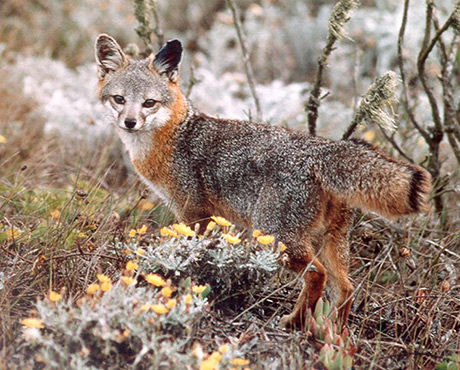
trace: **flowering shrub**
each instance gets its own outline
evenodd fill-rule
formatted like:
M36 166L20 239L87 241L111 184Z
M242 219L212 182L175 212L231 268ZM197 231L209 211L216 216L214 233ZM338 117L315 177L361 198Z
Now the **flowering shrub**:
M23 337L27 340L25 347L34 351L30 361L52 368L67 368L98 367L108 363L112 369L128 364L135 365L142 363L147 363L170 367L184 367L191 362L189 354L185 354L184 350L191 338L191 327L206 314L207 299L202 295L193 293L189 282L182 284L172 299L171 294L154 285L136 287L126 276L115 282L105 275L98 274L99 284L90 284L86 298L82 298L75 303L71 300L56 300L56 293L45 299L38 302L36 306L36 317L23 319ZM93 287L97 285L101 285L97 290Z
M221 217L214 217L207 226L204 236L197 235L198 227L194 230L183 224L176 224L169 227L163 227L160 231L160 240L146 244L146 240L139 238L131 238L129 243L116 242L113 247L116 252L128 255L139 267L143 272L152 273L160 272L174 281L191 275L197 284L210 284L212 296L218 295L220 304L227 307L232 306L232 302L240 310L254 302L255 298L248 293L250 288L261 293L268 291L267 282L275 276L274 272L280 269L278 262L281 252L286 247L275 245L274 237L267 235L261 235L254 237L253 242L246 240L239 234L235 232L235 226ZM149 273L144 279L152 279Z
M185 368L191 366L202 369L212 369L220 363L248 363L232 344L225 344L219 351L209 355L196 349L201 346L196 343L194 349L191 349L193 328L206 314L208 303L206 296L209 291L208 286L193 286L190 279L182 280L179 287L174 287L157 275L155 280L148 280L148 286L135 286L135 277L123 276L115 283L106 275L98 274L97 279L99 283L93 283L88 288L87 295L75 303L71 299L63 300L59 293L50 292L47 298L37 302L35 317L23 318L23 337L22 352L29 354L22 358L26 365L44 366L48 368L98 368L102 367L119 368L128 365L141 368Z
M129 243L115 242L115 252L121 252L129 258L120 274L114 278L99 272L86 288L86 295L75 302L71 297L64 299L64 292L49 291L45 298L38 301L30 316L22 319L22 343L16 357L23 366L43 366L47 368L99 368L107 365L111 368L120 368L128 365L137 368L191 368L207 369L228 368L245 369L250 362L236 343L220 343L219 349L208 354L193 336L194 330L208 314L210 293L214 290L222 297L248 292L246 284L261 289L267 279L278 267L276 260L280 253L274 245L274 238L257 233L259 244L241 240L241 235L235 235L235 227L223 218L216 218L206 229L207 238L198 235L198 227L194 230L183 224L176 224L161 230L159 242L143 245L148 234L146 226L128 231Z

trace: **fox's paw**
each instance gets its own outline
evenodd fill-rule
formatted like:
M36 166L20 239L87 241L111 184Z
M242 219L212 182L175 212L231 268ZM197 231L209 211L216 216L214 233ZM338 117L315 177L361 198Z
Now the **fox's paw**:
M304 326L302 322L300 319L299 315L293 312L293 313L286 315L282 316L279 322L279 325L287 329L301 330L302 331L304 330Z

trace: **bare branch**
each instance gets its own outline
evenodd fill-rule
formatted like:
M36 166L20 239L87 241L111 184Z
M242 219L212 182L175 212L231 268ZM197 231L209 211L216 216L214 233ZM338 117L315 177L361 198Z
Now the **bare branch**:
M308 120L309 133L312 135L316 135L316 123L318 116L318 110L320 103L321 88L323 83L323 72L327 65L327 61L334 48L336 41L344 36L344 25L349 19L349 12L358 6L358 2L354 0L339 0L333 10L329 19L329 31L327 41L318 59L318 67L314 84L311 91L309 99L306 105Z
M443 33L452 25L454 24L456 18L455 11L451 14L443 25L436 31L435 35L431 39L431 24L433 20L434 2L433 0L428 0L427 5L425 25L425 33L422 48L418 56L417 67L421 83L428 98L431 109L435 127L432 136L432 140L439 143L443 137L443 124L441 118L437 101L431 88L428 83L425 71L426 60Z
M258 96L255 87L255 80L252 68L250 61L249 53L247 49L245 37L243 33L238 11L238 10L233 0L226 0L227 3L232 13L234 23L237 33L238 38L242 52L246 75L248 80L248 82L254 101L256 109L256 121L262 120L262 114L261 110Z
M403 15L398 37L398 63L402 85L403 93L403 103L405 110L408 115L409 119L414 126L420 133L427 143L431 141L431 138L429 134L418 122L415 117L413 110L410 105L405 72L404 67L404 63L403 48L405 31L407 23L407 19L409 4L410 0L405 0L404 4Z
M148 53L152 52L152 35L156 36L157 43L160 48L164 43L164 35L162 29L160 25L159 18L156 5L156 0L150 0L147 4L147 0L134 0L134 14L140 25L136 28L136 32L143 42L146 48ZM153 22L154 24L152 29L150 17L153 17Z
M385 137L386 139L394 148L401 156L411 163L414 163L414 160L405 153L402 149L396 142L394 138L394 135L388 135L384 129L380 126L379 127L382 133Z
M455 133L457 128L456 125L456 113L452 82L452 73L455 60L454 61L455 54L456 56L457 35L454 35L451 44L451 52L447 54L447 49L443 43L441 43L443 51L441 54L442 56L442 77L441 79L443 92L444 114L444 119L445 131L454 154L459 164L460 164L460 146L456 139Z
M150 22L148 18L148 14L147 7L145 0L134 0L134 14L140 25L136 28L136 32L143 42L145 46L149 49L151 49L151 36L153 32L150 26Z
M154 24L153 31L156 36L158 47L161 48L165 42L164 34L161 25L158 14L157 7L157 0L150 0L150 9L152 13Z
M195 69L193 65L193 63L191 63L190 66L190 74L189 83L185 94L187 98L189 98L193 88L197 82L199 82L195 75Z

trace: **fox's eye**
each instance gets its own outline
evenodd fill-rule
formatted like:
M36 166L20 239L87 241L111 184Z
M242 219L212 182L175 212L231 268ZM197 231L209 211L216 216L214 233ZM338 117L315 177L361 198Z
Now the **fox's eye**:
M125 101L124 97L119 95L115 95L114 97L113 95L113 98L116 103L121 105L125 103Z
M156 103L156 101L152 99L148 99L144 101L143 106L143 107L148 108L149 108L153 107Z

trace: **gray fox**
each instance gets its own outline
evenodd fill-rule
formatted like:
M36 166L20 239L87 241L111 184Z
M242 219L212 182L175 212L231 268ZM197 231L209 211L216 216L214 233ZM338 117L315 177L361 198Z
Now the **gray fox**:
M283 325L303 325L307 308L312 310L328 285L339 311L340 322L345 324L350 311L353 288L348 277L349 255L347 240L353 206L375 211L389 218L426 210L431 183L430 175L421 167L393 159L364 141L359 140L333 141L282 128L242 121L214 118L197 112L181 91L178 70L182 52L181 43L177 40L168 41L156 55L140 60L131 60L112 37L102 34L97 38L95 49L99 80L98 87L99 98L113 118L115 129L128 150L132 162L141 178L166 202L170 204L177 217L188 223L199 222L206 227L204 221L214 215L222 216L241 226L263 230L286 245L286 265L303 277L305 284L292 312L281 319Z

